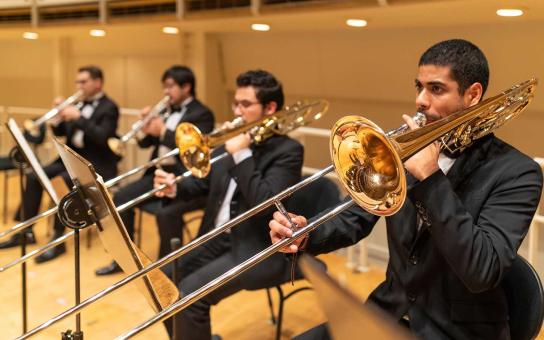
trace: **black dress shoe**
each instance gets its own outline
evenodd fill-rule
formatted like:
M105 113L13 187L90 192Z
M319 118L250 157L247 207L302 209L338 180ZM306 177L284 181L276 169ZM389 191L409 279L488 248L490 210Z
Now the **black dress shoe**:
M111 274L122 272L122 268L118 265L116 261L111 261L113 262L104 267L100 268L95 271L95 274L98 276L110 275Z
M20 233L19 234L13 235L9 240L2 242L0 242L0 249L4 249L13 247L18 246L21 244L21 235L24 235ZM34 234L31 230L30 232L25 232L24 234L26 238L26 244L35 244L36 242Z
M35 262L38 263L43 263L51 260L66 252L65 244L61 243L60 245L56 246L53 248L48 250L42 254L37 257L36 256Z

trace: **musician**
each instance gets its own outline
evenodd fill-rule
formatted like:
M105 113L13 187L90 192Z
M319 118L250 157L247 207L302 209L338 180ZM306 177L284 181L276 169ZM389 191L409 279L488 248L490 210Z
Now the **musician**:
M408 178L408 194L406 202L398 213L386 218L390 259L387 268L385 281L374 290L369 299L412 330L421 339L509 339L508 307L501 281L511 266L538 204L542 187L542 174L540 168L533 160L491 134L478 140L462 152L453 154L442 151L436 142L423 149L404 163ZM421 56L415 84L417 109L426 115L429 123L476 104L482 99L488 85L489 73L487 60L478 47L465 40L447 40L432 46ZM308 238L305 251L312 254L324 253L354 244L369 234L378 218L356 205L317 228ZM274 243L292 234L287 219L276 212L270 224L270 235ZM304 334L301 339L329 338L321 326ZM293 253L300 250L302 239L282 250ZM306 226L306 217L298 216L292 219L301 226ZM418 128L406 114L403 118L412 129Z
M214 116L211 110L196 99L195 77L191 69L185 66L174 65L166 70L161 78L164 95L170 97L169 106L162 115L151 119L143 128L138 137L138 145L143 148L153 148L151 159L161 156L176 148L175 137L175 130L180 123L185 122L194 124L204 133L211 132L214 126ZM169 242L172 237L180 237L183 226L183 219L178 218L185 212L194 210L203 206L205 199L196 197L195 199L180 201L160 209L157 213L157 221L172 220L171 215L175 216L167 228L161 228L159 257L166 255L170 249ZM113 198L116 206L127 202L153 189L153 175L156 168L151 166L141 178L128 184L115 193ZM170 157L161 162L161 167L166 171L178 173L178 174L186 170L178 157ZM120 213L121 217L129 235L133 240L135 210L131 208ZM96 270L96 275L108 275L122 271L119 265L114 261L110 264ZM141 111L140 118L143 119L150 111L150 107L146 107ZM153 198L144 203L149 203Z
M104 78L102 70L95 66L86 66L79 68L76 78L76 89L83 91L83 100L75 105L69 106L62 110L58 115L50 121L54 136L66 136L66 144L92 163L98 173L106 179L114 177L117 173L117 156L107 148L107 139L115 135L118 122L119 111L117 106L103 91ZM27 183L25 188L23 205L25 219L35 216L38 212L42 195L42 187L36 176L32 174L27 176ZM61 176L68 186L73 187L69 175L60 158L58 158L50 164L44 167L44 171L49 178ZM61 244L37 257L36 262L41 263L52 259L65 252L65 245ZM60 237L64 230L64 226L56 218L53 239ZM0 246L1 247L13 246L18 244L18 238L14 237ZM60 104L63 100L58 97L55 104Z
M189 178L176 185L173 184L173 175L160 170L156 171L155 186L166 183L171 185L158 195L175 196L175 200L184 199L198 195L207 195L208 199L199 235L206 233L299 181L303 159L303 147L297 142L286 136L274 135L259 144L251 144L251 136L245 133L230 139L213 154L217 155L226 151L230 156L213 165L210 175L203 179ZM230 231L217 237L192 251L180 259L178 269L182 280L179 285L182 296L190 293L269 245L266 225L271 216L271 212L267 211L249 219ZM180 339L211 339L210 316L210 307L225 298L243 289L257 289L274 286L289 279L289 263L282 254L277 254L241 276L216 290L178 314L177 318ZM238 76L233 108L236 117L242 117L246 123L254 122L281 109L284 102L282 86L271 73L260 70L246 72ZM171 331L169 322L166 327Z

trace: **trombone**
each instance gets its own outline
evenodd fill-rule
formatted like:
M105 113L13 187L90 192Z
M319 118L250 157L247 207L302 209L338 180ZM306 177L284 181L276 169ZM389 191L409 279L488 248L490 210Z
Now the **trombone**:
M322 224L357 203L370 213L382 216L389 216L399 210L406 196L406 181L402 162L436 140L440 139L441 147L453 150L462 150L470 146L473 141L490 133L521 113L533 98L537 80L532 79L515 86L496 96L485 100L474 106L412 131L405 126L391 131L387 134L369 120L356 116L344 117L337 122L331 131L331 154L333 164L229 221L217 228L114 284L35 328L16 339L26 339L53 324L79 311L108 294L155 269L169 263L248 218L268 208L294 192L330 172L334 169L353 199L344 202L319 217L305 227L295 231L291 238L286 238L248 259L207 284L176 302L137 327L117 338L124 339L134 336L154 324L172 316L186 307L264 260L295 240L305 236ZM368 179L373 177L380 179L386 178L383 189L363 183ZM383 204L375 204L379 200Z
M129 131L120 138L113 137L108 139L107 143L109 147L115 154L119 156L123 156L126 152L126 143L131 139L148 123L154 118L160 115L162 111L166 109L168 104L170 100L170 96L167 95L160 100L151 110L146 116L139 120L134 123Z
M39 118L35 120L25 120L23 124L25 130L29 132L33 137L39 136L40 133L39 129L42 124L51 119L55 117L64 109L69 106L74 104L82 99L83 95L83 90L79 90L69 97Z
M189 123L183 123L183 128L179 125L176 131L176 142L179 147L166 154L106 182L105 187L110 187L127 177L133 175L159 163L166 158L178 155L180 149L186 150L189 155L192 150L202 150L206 148L215 147L229 139L243 132L249 131L253 138L254 142L261 142L275 134L286 134L299 127L309 124L323 116L328 109L328 102L323 100L317 100L312 102L297 102L281 111L265 117L256 122L249 124L245 124L239 118L233 121L234 128L219 128L206 135L202 134L197 127ZM205 177L211 168L211 165L225 158L229 154L225 152L209 160L209 153L205 162L201 159L188 158L183 160L188 170L174 179L176 183L190 176ZM24 256L0 267L0 273L35 256L40 254L57 245L74 235L73 231L56 239L45 245L30 252ZM22 222L5 231L0 233L0 238L31 226L42 218L52 215L58 211L58 207L54 207L28 220ZM152 197L158 192L166 188L166 185L161 185L117 207L118 211L123 211L139 204ZM194 146L189 144L184 134L191 130L190 140L194 141Z

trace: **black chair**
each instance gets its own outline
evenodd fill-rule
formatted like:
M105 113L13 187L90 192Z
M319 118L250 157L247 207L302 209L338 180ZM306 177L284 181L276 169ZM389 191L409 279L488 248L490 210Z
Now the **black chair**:
M4 190L3 197L3 223L6 224L7 222L7 215L8 193L9 191L8 186L8 178L15 168L15 167L10 157L0 157L0 171L2 171L4 175L3 177L4 181L4 187L3 185Z
M514 340L528 340L536 338L542 326L544 314L544 293L541 281L536 271L525 259L518 255L511 269L506 275L502 282L506 295L509 307L509 322L511 337Z
M335 206L340 203L340 192L336 184L331 180L325 177L321 177L312 183L294 193L291 197L286 206L288 211L300 215L310 218L317 215L327 209ZM276 334L275 339L279 340L281 336L282 322L283 318L284 306L286 300L298 293L307 290L313 289L308 286L296 289L286 294L280 285L273 287L277 291L279 301L277 314L274 313L274 308L271 295L271 288L266 289L271 316L270 320L272 324L276 325ZM298 267L295 274L295 280L299 280L304 278ZM325 262L320 261L322 265L326 268Z
M137 221L136 225L135 242L139 248L141 248L142 236L142 224L143 212L150 214L155 216L161 208L161 204L160 200L153 200L139 206L138 209ZM189 241L193 240L193 236L191 232L188 227L189 223L195 220L202 218L202 215L197 215L188 220L184 220L185 226L184 224L183 232Z

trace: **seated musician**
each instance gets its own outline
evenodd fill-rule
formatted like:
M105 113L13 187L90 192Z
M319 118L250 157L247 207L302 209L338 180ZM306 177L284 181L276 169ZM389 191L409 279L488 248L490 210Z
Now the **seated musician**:
M203 179L189 178L176 185L173 182L174 175L160 170L156 170L155 185L166 183L171 186L158 194L173 197L177 200L190 198L196 195L207 195L208 199L199 235L208 232L299 181L303 159L303 148L299 143L284 135L275 135L258 144L252 144L251 135L244 133L232 138L214 152L215 156L226 151L230 156L214 164L208 177ZM182 279L178 286L183 296L190 293L269 245L267 230L267 222L271 217L272 212L268 211L255 216L197 248L180 258L177 269ZM177 319L180 339L211 339L210 307L225 298L243 289L257 289L274 286L289 279L289 263L282 254L277 254L236 279L212 292L177 315ZM282 86L273 75L265 71L257 70L244 73L238 76L233 108L236 117L242 117L246 123L254 122L281 109L284 102ZM168 330L171 334L171 322L166 322Z
M162 76L163 94L170 97L168 108L160 115L150 120L141 130L138 137L138 145L143 148L153 147L151 159L162 156L176 148L175 139L175 130L180 123L185 122L194 124L204 133L211 132L214 126L214 116L210 109L204 105L196 98L195 77L191 69L185 66L174 65L166 70ZM113 195L114 202L117 207L153 189L153 178L156 167L149 167L142 177L124 186ZM180 201L162 208L158 212L156 218L159 223L166 219L171 219L172 214L178 217L185 212L197 209L203 206L206 198L196 198L192 200ZM170 248L169 244L171 237L180 237L183 226L183 219L175 218L171 227L161 232L159 256L167 254ZM170 157L160 162L161 167L167 171L179 174L186 170L178 157ZM134 239L134 221L135 213L133 208L119 213L130 237ZM114 261L110 264L96 270L96 275L107 275L122 271L119 265ZM150 111L150 107L146 107L141 112L140 118L143 119ZM150 202L153 198L144 202L140 205Z
M385 281L371 293L368 300L380 307L422 339L509 339L508 307L501 281L511 266L537 207L542 189L542 174L539 166L530 158L490 133L462 151L452 154L442 150L436 141L404 162L408 179L408 193L406 201L398 213L386 218L390 259L387 268ZM417 110L426 115L428 123L479 103L488 85L489 73L487 60L478 47L465 40L447 40L432 46L421 56L415 81ZM308 238L303 251L313 254L324 253L355 244L370 233L378 218L355 205L317 228ZM284 216L276 212L270 224L272 243L291 236L290 224ZM298 337L302 339L325 339L330 338L323 324ZM299 239L283 250L290 253L298 252L304 239ZM293 222L303 226L307 224L306 217L293 215ZM409 116L402 117L413 130L418 127Z
M107 139L114 136L117 128L119 112L117 105L103 92L104 79L102 70L95 66L86 66L79 69L76 78L76 89L83 91L83 100L60 111L58 115L50 121L54 136L66 136L66 144L92 163L98 173L107 179L117 176L117 157L107 146ZM25 220L34 216L38 213L43 190L40 183L35 174L27 175L27 180L24 195L23 207ZM44 171L49 178L61 176L68 186L72 188L72 182L60 158L58 158L50 164L44 167ZM36 262L41 263L52 259L65 252L65 244L60 244L37 257ZM64 227L56 217L52 240L62 236ZM17 245L20 237L15 236L0 244L0 248L4 248ZM35 242L31 227L25 232L30 235L26 238L31 243ZM56 106L62 102L62 98L56 98Z

